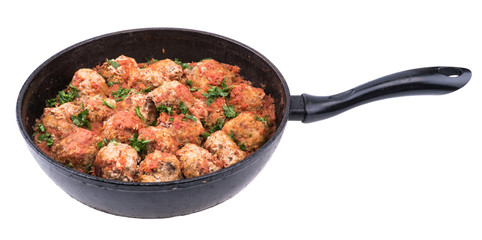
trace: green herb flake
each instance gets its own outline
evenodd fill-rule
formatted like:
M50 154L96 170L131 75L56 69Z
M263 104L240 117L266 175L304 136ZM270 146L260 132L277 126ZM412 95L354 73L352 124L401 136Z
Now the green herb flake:
M47 146L49 146L49 147L53 145L54 139L53 141L52 137L50 133L43 133L43 134L39 136L37 140L39 144L40 143L43 141L46 141Z
M188 110L185 104L181 101L180 103L180 107L179 108L182 114L186 115L188 114Z
M140 107L138 106L136 106L135 111L136 115L142 120L145 121L145 118L140 111Z
M71 102L75 99L74 98L79 96L78 94L79 90L74 86L71 83L70 86L70 90L68 92L60 91L59 91L58 97L60 106L61 105L67 102Z
M154 89L151 89L151 85L149 84L146 88L142 89L138 92L136 93L139 94L144 93L148 93L152 91Z
M103 104L112 109L115 109L115 106L112 104L105 101L105 99L102 99Z
M146 56L146 61L148 65L152 65L150 64L160 61L154 58L152 58L149 60Z
M192 93L193 92L201 90L200 88L191 88L189 89Z
M89 114L89 110L87 109L85 109L76 115L71 115L70 117L74 125L78 126L79 127L85 126L89 129L91 129L91 126L89 121L87 118Z
M172 107L167 106L163 105L159 105L161 106L157 106L156 108L160 113L164 112L170 115L172 114Z
M235 139L233 130L232 129L228 135L234 142L237 142L237 140Z
M179 60L176 58L175 57L174 62L179 65L184 69L191 69L194 68L190 66L189 63L183 63Z
M115 69L117 69L120 65L117 61L113 60L108 60L108 63Z
M208 89L207 93L205 93L201 94L207 98L207 101L206 101L208 105L212 104L215 100L216 98L221 97L227 97L232 89L232 86L228 86L225 84L226 78L224 78L221 85L221 88L220 88L216 86L212 86L212 87Z
M224 115L228 118L234 118L238 115L237 114L235 111L233 106L232 105L228 105L230 106L223 105L223 109Z
M111 94L114 98L115 96L115 101L121 101L125 99L128 95L132 89L120 88L116 91L112 91Z
M197 121L197 118L192 115L188 115L190 114L184 116L184 117L193 121Z
M120 81L107 81L107 84L110 88L111 87L115 84L120 84Z
M92 167L92 163L90 163L85 167L84 172L85 173L89 173L90 172Z
M243 143L239 144L239 146L240 150L245 151L246 151L246 147L244 143Z
M186 81L186 85L188 86L192 86L193 81L189 80L188 78Z
M255 114L255 118L256 120L266 124L269 124L269 120L266 116L262 117L256 116Z
M147 150L147 144L151 142L153 140L147 140L143 139L139 140L137 134L134 134L133 138L129 139L129 145L133 147L139 154L142 154L146 152Z
M46 100L46 105L49 107L55 107L56 103L57 105L57 99L55 98L50 99Z

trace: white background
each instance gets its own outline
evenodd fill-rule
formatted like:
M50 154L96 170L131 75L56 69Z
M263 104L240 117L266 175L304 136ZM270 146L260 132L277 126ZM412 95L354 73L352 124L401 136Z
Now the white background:
M170 1L30 1L9 1L2 3L0 18L1 30L2 118L1 157L0 239L36 238L43 239L280 239L482 239L482 215L481 90L482 8L473 1L330 1L335 3L316 1ZM276 65L286 78L292 94L332 95L379 77L407 69L440 65L467 67L473 71L473 79L463 89L449 95L408 97L385 100L362 106L325 121L309 124L289 121L279 147L265 168L247 188L228 201L208 210L182 217L149 220L118 217L94 210L69 197L44 174L31 156L19 132L14 115L16 99L21 86L33 70L52 55L77 42L110 32L143 27L181 27L213 32L242 42L262 53Z

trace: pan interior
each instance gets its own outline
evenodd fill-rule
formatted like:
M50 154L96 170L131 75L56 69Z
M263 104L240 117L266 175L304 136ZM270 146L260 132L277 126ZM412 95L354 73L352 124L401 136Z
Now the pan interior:
M279 129L274 135L281 134L287 119L287 114L289 91L281 74L271 62L254 50L236 41L220 36L204 32L182 29L162 29L157 28L130 30L108 34L84 41L62 51L50 58L34 71L21 90L18 101L17 117L24 135L29 143L35 148L32 140L33 128L36 119L40 117L46 105L46 100L54 97L69 84L75 72L81 68L91 68L102 63L107 59L112 59L124 55L134 58L138 62L144 62L148 59L155 58L155 59L176 58L183 62L199 61L205 58L212 58L220 62L239 66L241 70L241 75L247 80L251 81L255 87L263 87L266 93L272 96L275 102L276 122Z

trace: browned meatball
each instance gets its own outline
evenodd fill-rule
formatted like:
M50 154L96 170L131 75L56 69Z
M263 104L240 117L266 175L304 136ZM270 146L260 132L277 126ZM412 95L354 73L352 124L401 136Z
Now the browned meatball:
M91 69L83 68L76 71L71 82L71 84L79 90L79 95L93 95L102 94L102 95L106 93L108 87L104 78L100 74L95 71Z
M241 112L248 111L260 114L263 109L263 105L265 96L263 89L253 87L247 84L240 84L234 86L230 93L230 97L228 103L234 106L236 112Z
M155 123L157 115L156 112L156 106L152 100L149 96L145 94L131 93L124 100L119 102L117 106L116 110L121 111L123 110L126 111L136 112L136 108L138 108L139 114L144 118L144 122L149 125L154 122Z
M175 155L168 153L164 153L160 151L155 151L147 155L144 160L140 163L139 168L139 182L157 182L172 181L182 179L182 175L179 161Z
M101 141L101 137L89 130L82 128L75 127L72 132L65 137L59 141L54 142L52 149L52 154L54 159L59 162L63 164L81 172L87 173L92 165L93 162L99 150L97 147L97 143Z
M215 157L208 151L194 144L186 144L182 149L178 150L176 154L180 161L181 168L183 175L187 178L191 178L196 177L210 173L218 170L223 167L224 163Z
M122 55L115 59L108 60L101 65L94 68L99 74L105 78L107 82L113 83L117 83L120 85L125 84L127 87L127 83L131 75L135 74L139 69L136 61L132 58Z
M175 110L179 112L182 101L187 108L191 108L194 103L195 99L192 95L188 88L184 85L177 81L168 81L163 84L159 87L155 89L148 94L154 102L156 106L162 106L162 105L171 107Z
M161 126L148 126L150 127L142 128L139 132L138 139L150 140L151 141L148 145L147 152L150 153L158 150L163 152L174 153L178 150L178 145L177 141L174 137L170 130Z
M135 112L131 111L119 111L107 119L104 123L102 129L102 136L108 140L116 140L120 142L125 143L129 142L129 139L133 138L136 133L137 135L139 130L146 126L144 122L137 116Z
M216 131L207 138L203 146L216 157L223 162L224 166L225 167L229 166L238 162L242 160L246 157L246 153L240 149L236 144L225 132L221 131Z
M186 78L192 81L192 87L196 88L205 89L209 86L220 86L223 81L228 85L232 85L239 72L239 68L231 65L220 63L218 61L211 59L205 59L205 60L192 64L192 69L185 69Z
M202 136L204 129L201 122L196 118L188 118L182 114L178 115L176 114L170 115L163 112L158 119L157 126L161 126L170 130L181 147L188 143L192 143L200 145L202 141Z
M97 122L101 123L110 116L114 113L114 109L116 105L116 101L110 98L100 95L86 95L76 99L76 104L81 105L83 104L84 107L90 111L87 117L90 122Z
M67 102L58 107L50 108L45 108L43 114L41 118L41 122L54 139L60 139L67 135L72 130L75 125L72 123L71 116L77 114L81 111L80 107L70 102Z
M179 80L182 74L182 67L173 61L169 59L164 59L150 64L136 72L132 74L129 80L129 88L141 89L145 89L149 86L151 90L160 86L166 81Z
M217 98L209 105L208 105L206 109L208 113L207 117L204 119L205 125L205 126L210 127L214 125L219 121L224 121L225 117L223 109L223 107L225 104L225 98L219 97L221 98Z
M141 160L136 150L130 146L126 144L115 142L110 142L108 145L99 150L97 155L93 164L93 169L94 175L100 177L113 180L128 181L136 181L137 165L140 160Z
M267 121L261 117L255 115L247 112L243 112L233 119L232 119L225 123L224 127L221 129L228 135L232 134L233 138L238 142L238 146L244 146L245 150L248 152L254 151L262 146L267 139L269 138L270 134L270 128Z

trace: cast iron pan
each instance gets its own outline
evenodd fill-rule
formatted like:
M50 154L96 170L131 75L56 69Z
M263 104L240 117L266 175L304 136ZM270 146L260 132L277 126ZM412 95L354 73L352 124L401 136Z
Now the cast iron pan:
M330 117L356 106L372 101L390 97L423 94L442 94L454 91L465 85L471 77L471 73L468 69L453 67L433 67L410 70L389 75L336 95L325 97L318 97L306 94L299 96L290 96L288 87L282 75L272 63L258 52L243 44L219 35L193 30L165 28L151 28L117 32L93 38L74 45L58 53L46 61L33 72L22 87L18 97L16 112L18 125L30 151L40 166L55 183L72 197L89 206L105 212L117 215L142 218L162 218L188 214L214 206L232 197L245 187L263 168L280 141L283 131L288 120L297 120L307 123ZM35 119L41 116L46 99L55 97L58 92L67 86L76 70L80 68L91 68L109 59L115 58L122 54L134 58L139 62L145 62L145 58L170 59L177 58L184 62L198 61L209 56L221 62L239 66L241 70L241 75L253 82L254 86L266 86L265 91L273 97L275 103L277 131L260 149L242 161L219 171L195 178L169 182L153 183L120 182L99 178L78 172L60 164L43 153L34 143L32 138Z

